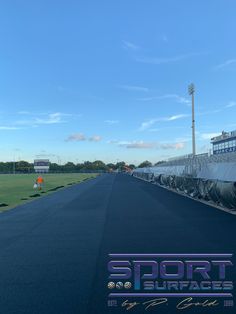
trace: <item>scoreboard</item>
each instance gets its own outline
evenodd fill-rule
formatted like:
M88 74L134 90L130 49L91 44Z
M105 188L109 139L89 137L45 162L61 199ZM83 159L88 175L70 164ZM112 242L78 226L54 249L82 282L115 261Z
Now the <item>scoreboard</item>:
M36 173L45 173L49 172L50 163L49 159L38 159L34 160L34 169Z

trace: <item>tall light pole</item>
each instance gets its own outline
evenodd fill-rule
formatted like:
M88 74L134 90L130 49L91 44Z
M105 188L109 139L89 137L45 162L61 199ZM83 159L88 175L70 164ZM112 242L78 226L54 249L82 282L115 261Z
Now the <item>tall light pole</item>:
M194 157L196 155L196 151L195 136L195 116L194 103L194 99L195 87L193 83L189 85L188 88L189 95L193 96L192 97L192 153Z
M15 155L13 158L13 174L15 174Z

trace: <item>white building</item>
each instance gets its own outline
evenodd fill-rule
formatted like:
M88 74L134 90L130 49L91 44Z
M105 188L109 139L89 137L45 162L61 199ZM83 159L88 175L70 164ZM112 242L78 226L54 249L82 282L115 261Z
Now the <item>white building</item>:
M222 134L211 139L211 141L213 145L213 154L218 154L227 153L236 152L236 131L228 132L224 132L223 130Z

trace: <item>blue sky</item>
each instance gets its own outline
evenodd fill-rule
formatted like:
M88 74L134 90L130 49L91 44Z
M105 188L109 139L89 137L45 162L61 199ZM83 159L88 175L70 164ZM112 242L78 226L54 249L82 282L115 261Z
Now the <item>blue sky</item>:
M76 162L99 159L109 162L125 161L136 164L147 159L153 162L175 156L191 153L191 109L187 86L194 81L196 88L196 133L197 149L199 153L209 150L211 137L223 130L230 131L236 129L236 99L235 88L236 66L236 2L232 0L196 1L179 0L128 0L74 1L70 0L10 1L2 0L0 6L0 140L1 160L23 159L31 161L37 156L48 157L53 161L65 162L69 160Z

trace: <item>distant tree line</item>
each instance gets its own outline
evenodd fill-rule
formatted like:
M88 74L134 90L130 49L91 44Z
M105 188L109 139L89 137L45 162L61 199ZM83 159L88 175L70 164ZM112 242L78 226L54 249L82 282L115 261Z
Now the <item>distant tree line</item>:
M124 162L119 162L115 164L111 163L105 164L103 161L99 160L93 161L95 162L86 161L82 163L78 163L76 164L72 162L68 162L64 165L60 165L56 163L51 163L50 166L50 171L53 172L84 172L89 171L93 172L98 171L106 172L119 170L122 171L126 170L127 168L132 169L136 168L134 167L136 166L132 164L128 165Z
M124 171L128 168L133 170L136 166L132 164L127 165L124 161L115 163L117 164L110 163L106 164L103 161L97 160L93 162L87 161L80 163L76 164L72 162L67 162L66 164L60 165L56 163L50 163L50 172L92 172L98 171L102 172L106 172L119 170L120 171ZM34 172L34 164L26 161L18 161L16 162L0 162L0 173L30 173Z
M0 162L0 173L12 173L16 172L25 173L29 173L34 172L34 165L25 161L20 161L16 162Z
M157 166L166 162L167 161L158 161L157 163L153 164L149 161L145 160L147 161L142 162L138 167L138 168L142 168L154 166Z
M50 163L50 172L66 172L64 173L73 172L94 172L98 171L102 172L117 171L117 170L122 171L129 169L134 170L132 169L136 168L134 164L127 164L123 161L115 163L110 163L106 164L100 160L93 161L95 162L86 161L82 163L78 163L76 164L72 162L67 162L66 164L60 165L56 163ZM34 164L26 161L18 161L16 162L0 162L0 173L30 173L34 172ZM138 165L139 168L145 167L149 167L153 165L150 161L145 161ZM163 161L154 164L156 165L165 162Z

